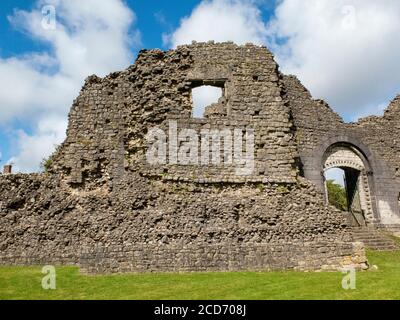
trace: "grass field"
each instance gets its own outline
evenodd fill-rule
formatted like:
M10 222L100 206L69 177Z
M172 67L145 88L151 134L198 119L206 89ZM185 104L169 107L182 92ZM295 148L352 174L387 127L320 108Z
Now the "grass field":
M77 267L62 267L56 268L57 286L56 290L44 290L41 286L42 273L40 267L0 267L0 299L120 299L182 299L186 300L191 299L400 299L400 252L368 252L369 262L378 266L379 270L371 271L357 272L356 290L344 290L341 285L343 276L340 272L330 273L270 272L260 273L250 272L228 273L149 274L137 274L90 276L81 275Z

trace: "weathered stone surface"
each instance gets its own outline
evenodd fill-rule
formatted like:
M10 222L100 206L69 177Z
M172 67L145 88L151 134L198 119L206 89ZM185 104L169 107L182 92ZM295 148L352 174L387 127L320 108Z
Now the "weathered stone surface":
M257 244L267 247L281 246L282 255L292 252L284 250L292 245L300 249L304 241L324 248L326 242L332 248L337 242L350 244L351 239L341 213L321 205L323 198L315 190L314 186L303 180L301 186L295 184L284 187L276 185L231 186L219 185L204 186L197 184L154 181L132 174L125 177L124 188L115 193L104 188L93 191L76 190L47 175L11 175L3 178L1 186L2 199L11 199L1 202L1 247L0 262L5 263L66 263L77 263L84 249L119 244L123 248L130 245L136 247L142 245L146 248L158 248L157 259L162 257L162 248L179 248L183 246L197 248L207 251L208 246L228 245L250 247ZM215 260L215 256L211 255L210 263ZM232 263L242 263L233 258ZM199 262L206 266L208 261ZM262 253L268 256L269 250ZM178 249L173 254L180 254ZM168 270L166 264L162 269Z
M363 120L356 124L346 124L323 102L313 100L306 89L293 77L284 76L280 73L271 53L265 48L252 45L238 46L232 43L199 43L164 52L159 50L141 51L135 64L123 71L113 73L103 79L90 75L70 111L67 138L50 159L48 173L42 174L0 176L0 264L7 264L80 264L85 272L247 270L293 269L300 270L333 270L349 264L365 269L366 260L362 246L353 244L352 236L343 213L325 204L322 179L323 155L335 142L363 141L357 148L369 147L364 157L371 161L365 167L365 176L373 180L372 198L374 219L371 223L380 224L384 215L378 201L384 201L391 215L391 225L396 225L398 182L398 128L395 115L400 112L397 98L383 117ZM234 165L182 165L176 164L150 165L146 160L147 143L144 136L155 126L167 130L171 120L176 122L179 129L255 129L255 169L251 175L236 175ZM207 84L223 88L223 97L207 109L203 119L192 118L192 88ZM389 125L397 130L390 136ZM391 185L382 189L385 180ZM390 159L390 150L397 154Z
M355 123L346 123L323 101L312 99L310 94L294 76L283 76L286 90L286 96L289 102L293 116L293 122L296 128L295 138L302 166L303 175L314 183L322 193L324 189L323 180L321 174L324 164L324 157L329 149L336 144L340 144L357 151L364 160L365 171L361 173L368 177L369 190L373 212L370 222L376 226L395 225L400 225L400 214L399 210L400 192L400 124L398 120L400 113L400 96L396 97L387 109L382 117L373 116L362 119Z

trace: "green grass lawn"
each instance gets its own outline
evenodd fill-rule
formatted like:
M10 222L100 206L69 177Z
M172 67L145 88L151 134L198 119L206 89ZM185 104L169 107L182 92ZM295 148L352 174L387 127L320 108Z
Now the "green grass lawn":
M40 267L0 267L0 299L156 299L304 299L400 299L400 252L369 252L368 255L371 265L376 265L380 268L375 271L369 271L357 272L356 290L344 290L341 285L343 274L339 272L334 273L324 272L274 272L196 273L174 274L136 274L89 276L80 274L77 267L56 267L57 277L57 288L53 290L44 290L41 286L42 273Z

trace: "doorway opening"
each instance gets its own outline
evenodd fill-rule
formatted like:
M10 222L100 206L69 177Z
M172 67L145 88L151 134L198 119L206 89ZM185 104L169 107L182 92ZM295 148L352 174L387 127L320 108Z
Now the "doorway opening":
M326 191L327 193L329 204L333 205L338 209L342 211L348 211L348 204L346 188L345 183L345 173L343 169L337 168L333 168L326 171L325 174Z
M365 227L373 218L373 214L370 189L369 184L367 170L368 165L365 158L354 146L347 144L336 144L329 147L325 153L323 166L324 170L324 178L327 203L333 205L340 210L346 212L351 226Z

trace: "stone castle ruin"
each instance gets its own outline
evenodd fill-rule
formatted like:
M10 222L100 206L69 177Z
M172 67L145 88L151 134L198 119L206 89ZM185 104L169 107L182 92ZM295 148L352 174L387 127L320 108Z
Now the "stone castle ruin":
M158 50L141 51L134 65L123 71L113 73L104 78L89 76L70 111L67 138L46 163L46 172L39 174L9 174L0 176L0 264L77 264L86 272L207 271L252 270L334 270L349 265L365 269L367 265L363 243L356 241L354 228L397 230L400 225L399 199L400 185L400 96L393 100L382 117L369 117L348 125L323 101L315 100L295 77L281 74L272 55L265 47L208 42L182 46L166 52ZM148 134L153 128L168 133L174 128L177 132L232 132L231 136L217 143L217 155L225 160L230 157L223 149L229 139L243 138L242 151L248 150L249 132L253 133L253 167L245 174L238 174L238 161L180 161L168 151L162 162L148 162L149 145ZM349 211L343 212L327 204L324 172L332 168L341 168L345 171ZM207 107L202 118L193 117L192 89L206 85L223 89L219 101ZM164 142L179 148L186 142L167 134ZM186 150L190 157L194 148Z

